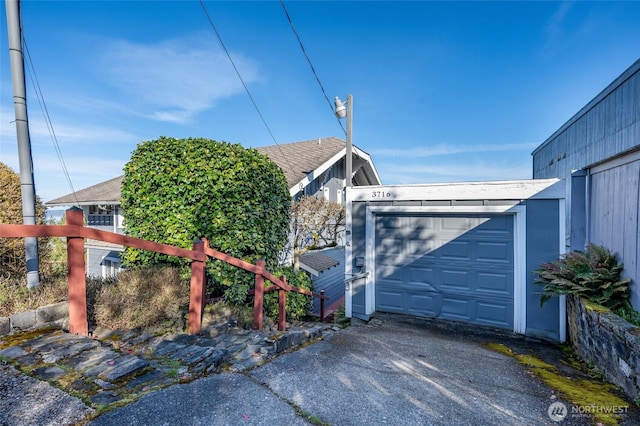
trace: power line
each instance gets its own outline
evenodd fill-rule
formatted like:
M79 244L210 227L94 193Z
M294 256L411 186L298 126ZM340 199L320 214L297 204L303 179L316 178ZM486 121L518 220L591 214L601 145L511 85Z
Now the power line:
M250 100L271 137L273 141L280 151L282 156L293 173L296 174L296 169L291 164L288 159L284 154L282 150L259 108L256 103L246 84L227 49L204 4L203 0L198 0L204 12L224 51L233 67L245 90Z
M322 83L308 55L299 35L294 26L291 18L285 5L283 0L280 0L280 3L283 9L292 30L306 59L317 82L326 100L333 115L335 116L334 111L334 107L332 103L327 95ZM336 116L336 119L346 136L346 131L341 122Z
M42 112L59 161L62 167L64 175L71 190L76 203L79 204L79 202L64 160L63 155L58 142L42 92L27 44L26 40L23 35L22 42L23 40L24 50L27 52L28 64L33 78L31 80Z

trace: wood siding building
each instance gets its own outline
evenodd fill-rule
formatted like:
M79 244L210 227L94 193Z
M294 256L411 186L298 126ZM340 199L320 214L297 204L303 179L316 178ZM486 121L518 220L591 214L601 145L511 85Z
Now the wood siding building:
M566 179L566 249L571 250L582 250L589 241L604 246L618 254L618 259L626 265L623 274L633 280L632 291L632 301L635 308L640 309L640 192L640 60L638 60L560 128L533 152L533 175L534 179L555 177Z

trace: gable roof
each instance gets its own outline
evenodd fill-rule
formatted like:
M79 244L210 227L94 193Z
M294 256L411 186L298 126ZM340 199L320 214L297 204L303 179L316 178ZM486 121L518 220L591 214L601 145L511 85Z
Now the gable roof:
M300 185L305 188L311 181L343 158L346 154L346 142L336 137L328 137L298 142L254 148L260 153L266 155L283 170L291 195L295 195L300 189ZM121 194L120 189L124 176L122 175L107 181L103 182L67 195L52 200L45 203L46 206L104 204L119 204ZM353 168L354 180L357 185L380 185L381 182L369 155L365 152L354 146L353 155L357 157Z
M107 204L119 204L121 196L121 186L124 176L122 175L117 177L77 191L73 193L54 199L45 203L46 206L63 205L84 205Z
M327 137L298 142L255 148L261 153L266 155L283 170L292 196L293 196L317 177L346 156L346 142L336 137ZM378 185L382 183L375 167L369 155L354 145L351 153L356 157L353 163L353 181L356 186L369 185Z
M322 138L292 143L254 148L262 154L266 155L283 170L286 178L288 187L291 188L300 183L310 172L314 171L323 164L329 161L343 150L346 152L346 142L335 137Z

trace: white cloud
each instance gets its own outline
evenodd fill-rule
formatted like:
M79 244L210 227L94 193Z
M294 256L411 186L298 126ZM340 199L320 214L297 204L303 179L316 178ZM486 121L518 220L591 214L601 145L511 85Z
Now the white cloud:
M62 123L52 119L52 128L57 140L60 145L66 145L72 143L86 143L107 142L111 144L121 142L138 142L141 140L139 136L126 131L99 125L78 125ZM52 143L52 138L48 127L42 115L31 113L29 116L29 132L32 143L46 144L48 145ZM5 139L16 140L16 129L14 121L14 111L4 106L0 108L0 121L2 125L0 128L0 138Z
M572 3L565 1L559 4L559 6L555 13L551 16L543 30L544 43L543 48L543 52L547 54L552 55L559 51L563 50L570 41L569 34L566 34L566 30L564 29L566 17L572 7Z
M76 191L123 174L123 168L128 160L112 159L106 159L99 157L80 156L64 159L73 188ZM45 201L59 197L72 192L66 177L57 158L50 157L46 158L34 158L35 184L38 195Z
M64 160L72 179L84 180L88 179L101 181L100 177L110 179L123 174L123 168L128 159L118 159L89 156L75 156ZM40 172L46 172L51 175L64 174L57 159L57 158L48 157L44 158L34 158L34 169ZM86 187L83 183L80 187Z
M81 143L90 144L100 142L104 142L112 144L119 142L134 142L139 141L138 137L127 131L99 126L86 126L54 125L53 127L58 143L66 145L69 143ZM50 141L51 139L50 134L45 124L41 120L30 125L30 132L33 138L37 136L41 142L45 137Z
M517 143L515 144L489 144L467 145L460 145L442 144L434 146L413 148L406 149L402 148L395 149L391 148L377 149L371 149L369 152L376 158L383 156L389 157L410 158L422 158L445 155L450 155L468 153L493 152L501 152L521 150L532 151L539 143Z
M219 100L241 93L244 89L228 58L212 36L205 32L194 36L172 39L152 44L143 44L120 40L107 42L100 62L109 81L125 93L152 110L147 116L156 120L174 122L186 122L199 112L210 108ZM256 82L259 78L256 64L251 60L237 54L232 56L235 64L246 83Z
M408 161L402 164L394 163L380 163L376 164L385 184L411 184L441 182L470 181L514 180L523 179L530 179L532 175L532 169L530 161L494 161L490 159L480 159L470 160L465 158L465 160L441 162L430 164L418 164Z

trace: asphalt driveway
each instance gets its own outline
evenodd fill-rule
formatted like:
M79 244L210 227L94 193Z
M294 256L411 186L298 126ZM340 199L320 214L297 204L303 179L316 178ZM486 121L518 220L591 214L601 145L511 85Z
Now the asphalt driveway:
M281 356L269 363L245 373L224 373L154 392L127 406L102 415L90 424L169 425L289 425L308 424L308 420L334 425L509 425L591 424L588 418L568 418L558 423L551 420L547 412L551 404L562 400L513 358L486 348L487 342L513 341L512 336L470 328L441 327L429 322L391 316L340 331L321 341ZM514 338L524 345L535 345L559 352L554 346L527 342L521 338Z
M477 341L471 341L451 330L432 329L419 321L405 321L400 317L359 327L353 327L336 335L329 341L318 343L281 358L252 372L251 376L287 401L333 425L369 425L380 424L403 425L530 425L553 424L547 414L552 394L547 388L534 379L512 358L485 348Z

